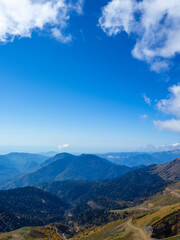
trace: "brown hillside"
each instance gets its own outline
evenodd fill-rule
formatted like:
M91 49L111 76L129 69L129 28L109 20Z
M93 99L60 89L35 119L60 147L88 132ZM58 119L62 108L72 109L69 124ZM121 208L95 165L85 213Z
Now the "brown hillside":
M166 181L173 181L175 182L180 181L180 158L178 158L168 163L161 165L159 165L155 166L155 170L153 171L154 173L159 175L161 177Z

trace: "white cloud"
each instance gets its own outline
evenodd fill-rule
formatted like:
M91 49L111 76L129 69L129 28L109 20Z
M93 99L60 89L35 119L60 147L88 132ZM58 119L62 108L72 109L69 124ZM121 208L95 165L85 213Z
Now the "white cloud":
M146 103L150 106L151 104L151 99L150 98L145 95L147 94L143 94L143 97Z
M175 143L171 145L173 148L180 148L180 143Z
M148 145L140 147L138 147L136 151L141 152L156 152L157 150L158 149L154 146L155 145L149 144Z
M134 19L133 18L133 11L134 13L133 5L134 5L132 0L120 0L122 1L116 0L114 0L110 2L109 3L107 6L103 8L103 14L101 18L100 17L99 22L103 30L109 35L117 34L118 32L125 31L128 33L131 31L131 27L130 26Z
M169 69L169 66L170 62L169 61L165 61L161 60L163 61L156 61L151 63L151 70L156 72L159 73L162 71L165 71Z
M170 144L172 145L167 145L159 146L158 150L161 151L170 151L174 150L172 151L176 150L180 150L180 143L178 142L179 143Z
M146 114L144 114L139 117L143 120L146 120L148 117L148 115Z
M165 145L155 146L151 144L149 144L145 147L141 147L137 149L138 151L143 152L157 152L170 151L174 151L178 150L179 152L180 148L180 143L173 143L175 144Z
M170 86L169 91L170 93L168 98L160 100L157 104L158 109L164 112L164 113L176 116L178 118L180 118L180 85L175 85L171 87Z
M140 1L134 0L111 0L102 10L102 15L99 20L99 24L103 30L105 32L110 36L115 35L123 31L127 32L129 34L133 34L136 40L136 43L132 52L133 56L139 60L143 60L147 62L151 65L151 69L158 72L162 70L167 70L170 62L169 59L173 58L175 54L180 52L180 0L144 0Z
M159 129L161 130L165 129L175 132L179 132L180 134L180 120L172 119L170 120L163 121L157 120L159 121L154 121L154 125Z
M25 37L31 37L32 31L39 30L39 31L46 30L52 33L53 36L60 41L67 42L71 39L71 35L63 35L63 30L67 25L71 12L74 11L80 14L82 11L82 0L77 0L77 2L73 5L66 0L6 0L0 0L0 42L13 41L16 36L20 38Z
M57 147L59 151L61 151L65 148L67 148L71 146L68 144L60 144L62 145L58 145Z
M159 110L165 113L165 114L173 116L173 118L169 120L163 121L157 120L159 121L154 121L154 125L161 130L164 129L170 130L175 132L179 132L180 134L180 85L178 84L179 85L175 85L169 88L169 96L165 99L160 100L157 104L157 106L158 110Z
M57 41L65 43L71 42L72 38L73 37L69 34L65 36L63 35L59 29L55 28L52 29L52 34L56 39Z

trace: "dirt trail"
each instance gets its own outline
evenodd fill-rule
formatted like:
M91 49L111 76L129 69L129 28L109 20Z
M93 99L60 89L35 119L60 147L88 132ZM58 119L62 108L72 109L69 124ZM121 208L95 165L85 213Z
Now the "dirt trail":
M131 228L132 228L140 233L140 234L144 240L152 240L152 238L151 238L146 234L144 230L139 227L134 226L132 223L132 219L130 219L129 221L128 219L127 225Z
M54 228L56 232L56 233L60 238L64 240L68 240L65 236L65 234L63 234L61 235L58 231L57 227L54 226Z
M180 198L180 194L176 192L176 189L172 189L174 190L167 188L165 189L173 195L179 198ZM178 189L177 188L177 190L178 190Z
M171 194L175 195L176 197L180 198L180 194L174 191L171 191Z

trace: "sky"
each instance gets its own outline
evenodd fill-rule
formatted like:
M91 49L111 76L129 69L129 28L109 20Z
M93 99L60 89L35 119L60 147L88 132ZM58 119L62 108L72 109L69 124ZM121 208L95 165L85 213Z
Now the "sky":
M180 142L180 25L180 0L113 0L109 1L103 0L96 1L88 0L0 0L0 152L19 151L39 152L45 151L92 152L133 151L151 144L155 146L173 145Z

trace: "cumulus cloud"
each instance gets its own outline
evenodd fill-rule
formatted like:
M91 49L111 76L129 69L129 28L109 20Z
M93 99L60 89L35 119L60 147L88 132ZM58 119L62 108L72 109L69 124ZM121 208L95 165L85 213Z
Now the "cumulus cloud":
M149 63L153 71L159 72L163 70L167 70L169 67L170 59L180 52L180 0L144 0L140 1L134 0L111 0L102 10L102 15L99 20L99 24L102 29L110 36L115 35L124 31L128 33L129 35L132 34L136 40L136 43L132 52L133 56L139 60L143 60Z
M169 88L169 94L167 98L165 99L160 100L157 104L157 108L161 111L168 115L172 115L173 117L173 118L169 120L163 121L157 120L159 121L154 121L154 125L158 128L162 130L163 129L167 129L176 132L180 132L180 86L179 84L177 85L173 85L173 86Z
M176 117L180 118L180 85L173 85L173 86L169 88L169 97L167 99L163 99L158 102L157 105L158 109L166 113L167 114L175 115Z
M58 145L57 147L59 151L61 151L65 148L67 148L71 146L68 144L60 144L62 145Z
M16 36L20 38L25 37L31 37L32 31L38 30L41 31L47 31L51 33L57 40L65 43L71 41L71 35L64 35L63 32L64 28L67 26L70 15L73 12L80 14L82 13L83 0L78 0L73 4L65 0L4 0L0 0L0 42L13 41Z
M130 33L131 31L131 22L132 24L134 20L133 16L134 8L134 2L131 0L114 0L110 2L109 3L106 7L103 8L103 12L102 16L99 20L99 22L103 30L111 36L111 35L115 35L120 32L123 31L127 31L125 32Z
M151 99L150 98L145 95L147 94L143 94L144 101L150 106L151 104Z

